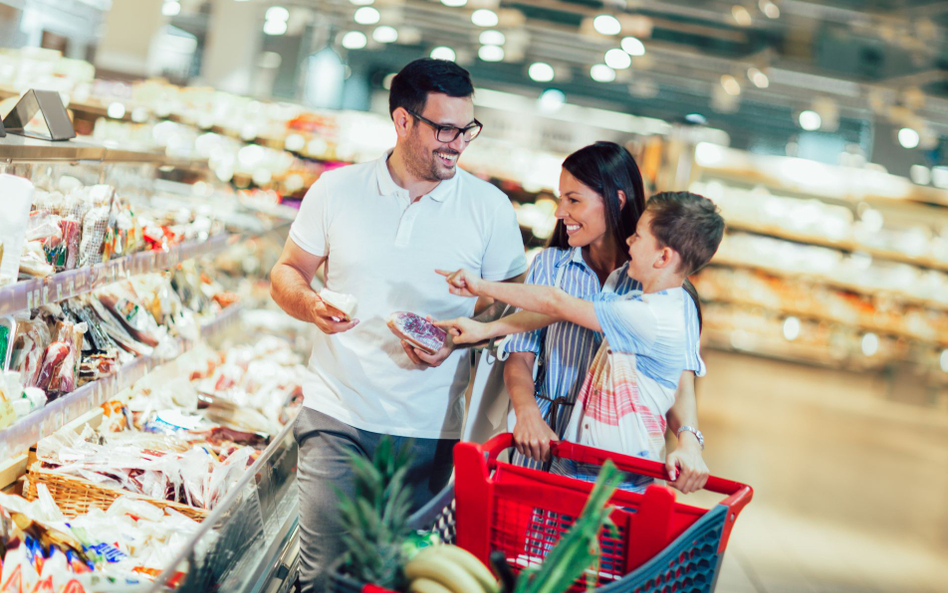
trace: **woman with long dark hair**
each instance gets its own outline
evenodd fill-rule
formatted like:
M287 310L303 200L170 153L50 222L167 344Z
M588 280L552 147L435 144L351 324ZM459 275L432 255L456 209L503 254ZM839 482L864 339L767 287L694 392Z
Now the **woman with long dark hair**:
M548 245L534 260L526 282L555 286L574 296L590 300L599 293L609 291L622 295L642 288L625 273L629 258L625 241L632 234L645 207L644 182L635 160L625 148L612 142L597 142L573 153L564 161L559 183L560 201L556 211L557 223ZM568 322L559 322L543 329L511 336L503 347L509 354L504 370L504 378L516 418L513 434L516 446L515 463L541 468L548 457L550 441L560 439L568 423L573 404L584 377L603 339L601 334ZM708 472L701 455L694 390L694 375L704 373L696 335L689 337L691 345L674 404L668 415L668 427L679 436L679 446L665 459L671 475L680 474L675 486L688 493L703 486ZM534 367L538 356L540 360L538 376L534 380ZM696 295L689 282L686 288L698 304Z

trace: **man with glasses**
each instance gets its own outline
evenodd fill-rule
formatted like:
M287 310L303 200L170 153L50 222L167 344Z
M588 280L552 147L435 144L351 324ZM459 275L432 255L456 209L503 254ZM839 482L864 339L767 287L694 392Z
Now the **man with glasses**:
M468 72L450 61L424 59L411 62L392 81L389 110L397 133L396 147L377 161L344 167L324 174L307 192L280 259L271 272L271 295L288 314L319 327L309 366L313 376L304 386L305 402L293 431L300 446L298 473L300 491L301 581L304 591L324 590L328 570L342 552L336 490L350 497L354 489L348 452L371 458L383 435L392 435L398 446L410 441L414 459L408 478L414 490L413 509L419 508L446 485L452 470L452 448L460 436L464 411L463 394L470 378L468 353L449 344L431 356L392 335L386 322L391 312L408 311L441 319L469 316L491 304L450 295L436 269L472 268L489 280L520 280L527 267L521 235L510 200L496 187L456 167L458 158L483 128L473 115L473 87ZM352 319L322 301L310 285L317 270L326 261L326 288L355 296L358 304Z

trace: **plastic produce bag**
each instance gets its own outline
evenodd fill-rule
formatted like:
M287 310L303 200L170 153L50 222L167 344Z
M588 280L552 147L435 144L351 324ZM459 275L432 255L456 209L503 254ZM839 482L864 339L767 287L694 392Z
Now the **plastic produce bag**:
M20 265L20 259L25 241L25 233L27 226L34 188L31 182L24 178L6 174L1 174L0 179L0 193L3 197L3 216L0 216L0 245L2 249L0 256L0 285L11 283L17 281Z

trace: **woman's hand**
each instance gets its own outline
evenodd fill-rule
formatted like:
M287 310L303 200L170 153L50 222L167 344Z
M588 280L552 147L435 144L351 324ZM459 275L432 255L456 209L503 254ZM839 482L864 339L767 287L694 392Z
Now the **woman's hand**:
M469 297L479 297L483 281L478 275L465 269L460 269L453 272L435 269L436 273L446 277L449 287L449 292L455 295Z
M671 478L669 484L683 493L687 494L702 489L706 483L709 475L709 470L703 459L700 444L692 433L683 430L680 438L678 447L666 457L666 468Z
M538 408L535 404L530 408L516 411L517 421L514 429L513 436L516 449L523 455L540 462L550 460L550 442L558 440L558 436L543 419Z
M466 317L462 317L449 320L431 322L436 326L445 330L451 335L453 343L457 345L466 344L472 344L488 340L493 336L489 333L488 328L489 324L478 322Z

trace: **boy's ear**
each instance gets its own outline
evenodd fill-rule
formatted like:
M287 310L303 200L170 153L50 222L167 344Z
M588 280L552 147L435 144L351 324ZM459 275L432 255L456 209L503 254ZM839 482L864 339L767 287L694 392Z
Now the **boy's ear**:
M659 269L665 269L670 266L676 268L680 258L679 254L673 249L670 247L666 246L661 249L659 257L656 262L655 267Z

